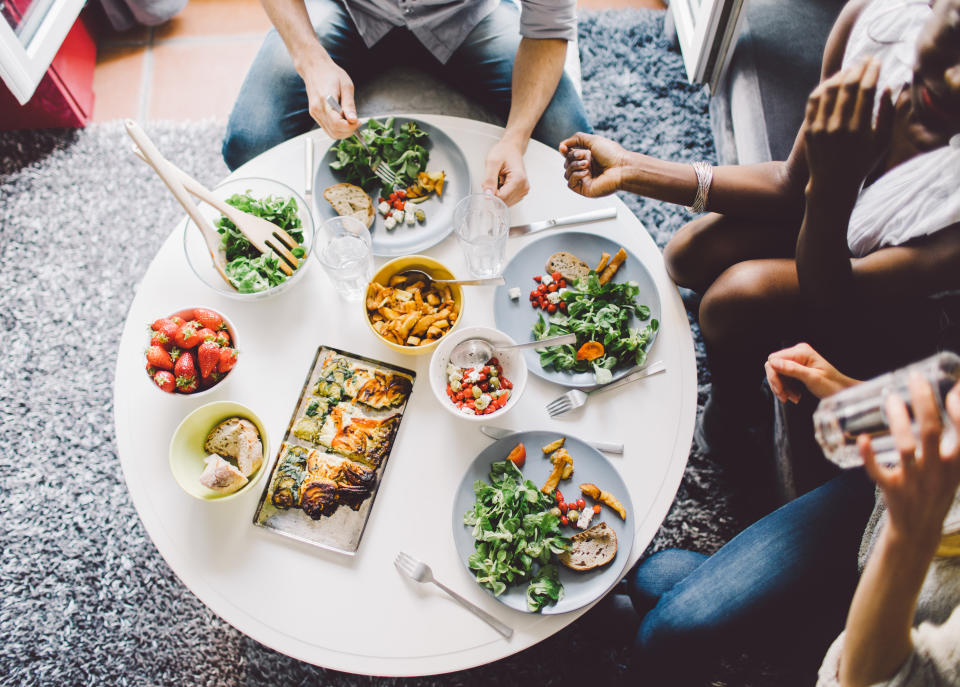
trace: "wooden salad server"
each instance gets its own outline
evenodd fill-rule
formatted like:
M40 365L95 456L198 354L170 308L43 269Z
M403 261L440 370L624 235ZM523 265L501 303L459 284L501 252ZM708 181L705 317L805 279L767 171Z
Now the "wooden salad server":
M225 272L225 263L220 251L221 240L219 233L191 200L183 185L172 172L172 166L162 155L139 125L131 119L126 119L125 124L127 132L137 145L140 158L149 164L165 183L201 232L208 249L215 268L222 278L234 289L236 288Z

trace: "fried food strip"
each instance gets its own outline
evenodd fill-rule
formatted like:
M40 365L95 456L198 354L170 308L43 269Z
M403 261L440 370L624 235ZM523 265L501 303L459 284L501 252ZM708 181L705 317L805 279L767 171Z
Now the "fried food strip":
M541 491L548 494L555 490L561 479L569 479L573 473L573 458L563 447L557 450L549 457L553 465L553 469Z
M626 518L626 512L624 507L618 499L608 492L602 490L593 483L580 484L580 490L584 495L607 505L617 512L624 521Z
M612 279L627 256L626 251L621 247L608 264L599 278L600 284L605 284Z
M543 447L542 448L542 452L545 454L549 454L557 450L563 446L565 441L565 437L561 437L561 438L554 441Z
M602 252L601 256L600 261L594 271L598 274L602 274L610 259L610 253Z

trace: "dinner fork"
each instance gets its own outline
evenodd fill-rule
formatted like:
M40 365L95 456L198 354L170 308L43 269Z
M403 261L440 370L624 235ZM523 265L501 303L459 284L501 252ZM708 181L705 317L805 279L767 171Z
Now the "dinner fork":
M550 402L547 406L547 411L552 418L575 409L585 404L589 395L614 389L630 383L665 371L665 364L661 361L657 361L617 381L584 392L578 389L572 389Z
M464 607L486 622L504 637L508 639L514 634L512 629L458 594L434 578L431 567L406 553L401 551L394 562L398 570L412 579L420 583L431 582L443 590Z
M371 171L388 186L393 187L397 185L398 180L396 175L390 167L382 160L378 159L374 163L374 154L360 134L354 133L353 135L368 153ZM339 114L342 113L342 109L338 101L331 95L327 95L326 100L329 107Z

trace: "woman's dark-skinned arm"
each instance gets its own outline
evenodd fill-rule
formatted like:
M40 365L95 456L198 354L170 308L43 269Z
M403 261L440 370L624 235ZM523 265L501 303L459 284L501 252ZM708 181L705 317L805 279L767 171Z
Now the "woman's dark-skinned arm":
M627 151L618 144L598 136L578 134L561 144L560 152L566 156L566 177L571 188L582 195L596 197L623 190L664 201L684 205L691 205L697 192L697 177L691 165L657 159L643 154ZM756 218L799 219L804 207L803 191L807 180L807 166L804 148L804 132L802 127L787 160L755 164L714 167L707 210L729 215ZM858 15L869 0L853 0L842 8L825 45L821 74L824 79L839 70L850 31Z

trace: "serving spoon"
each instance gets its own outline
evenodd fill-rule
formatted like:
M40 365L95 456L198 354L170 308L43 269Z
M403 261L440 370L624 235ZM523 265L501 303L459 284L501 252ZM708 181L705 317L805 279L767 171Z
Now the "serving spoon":
M495 345L486 339L478 338L467 339L459 343L452 349L449 359L455 366L462 368L474 367L486 364L493 357L494 353L515 350L521 350L576 343L576 333L571 333L551 337L531 342L508 345Z
M397 274L396 276L403 277L409 282L424 281L427 287L432 283L450 285L470 286L475 285L479 286L484 285L502 285L506 283L503 277L498 277L482 279L459 280L457 279L435 279L426 272L418 269L408 269Z

